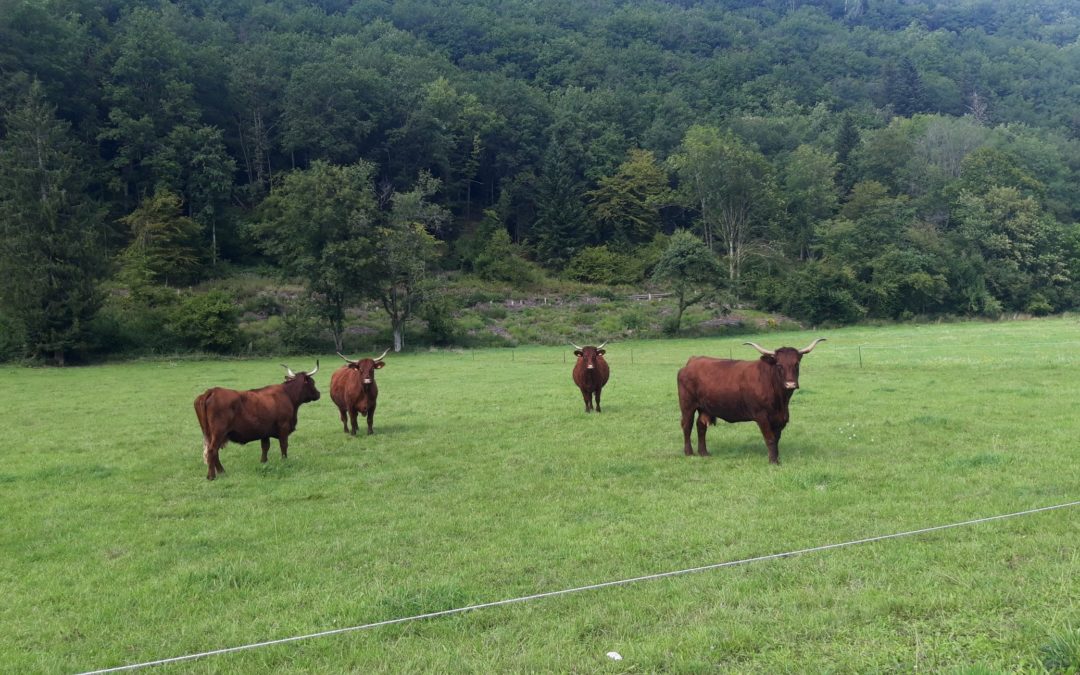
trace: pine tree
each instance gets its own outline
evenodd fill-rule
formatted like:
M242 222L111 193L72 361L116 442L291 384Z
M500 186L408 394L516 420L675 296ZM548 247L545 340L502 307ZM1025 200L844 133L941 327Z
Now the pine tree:
M89 322L100 307L101 298L96 283L105 265L101 243L103 211L85 195L85 173L68 124L56 118L55 108L46 101L40 83L36 82L5 117L6 136L0 143L0 311L23 329L26 356L36 359L49 359L62 366L69 354L85 345Z

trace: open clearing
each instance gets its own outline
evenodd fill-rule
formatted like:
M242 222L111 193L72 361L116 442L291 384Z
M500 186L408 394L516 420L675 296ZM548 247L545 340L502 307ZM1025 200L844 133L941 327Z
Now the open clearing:
M59 370L0 368L0 426L8 431L0 474L0 672L71 672L123 665L510 598L1053 505L1079 499L1080 322L1070 317L1031 321L866 328L608 345L612 373L600 415L587 415L570 377L571 347L389 355L377 376L381 392L373 436L346 437L329 396L329 375L342 361L321 354L320 401L302 406L286 462L273 442L268 463L260 466L258 443L223 448L224 477L208 483L192 400L210 385L247 389L282 380L281 359L242 361L155 361ZM586 671L693 672L1067 671L1080 665L1080 507L894 540L160 666L162 672ZM805 358L777 468L771 467L755 424L719 425L709 431L710 458L684 458L674 375L691 354L755 358L743 341L801 347L822 334L829 339ZM315 356L286 360L293 369L312 369Z

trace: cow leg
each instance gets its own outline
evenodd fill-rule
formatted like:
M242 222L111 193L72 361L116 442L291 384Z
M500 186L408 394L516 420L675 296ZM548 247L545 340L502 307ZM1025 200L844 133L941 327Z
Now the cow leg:
M366 419L367 417L367 435L373 435L373 421L375 410L375 405L371 405L368 409Z
M279 437L279 443L281 455L282 459L287 459L288 437L288 433L282 433ZM269 441L267 439L267 446L269 445Z
M261 447L261 456L260 463L266 463L268 458L267 457L270 446L270 441L269 437L265 437L260 439Z
M358 414L357 410L354 408L349 411L349 415L351 424L351 435L354 436L357 434L357 429L358 427L357 422Z
M693 425L694 409L686 410L682 410L681 424L684 437L684 454L687 456L692 456L693 452L690 439L691 437L691 429Z
M710 456L706 448L706 435L711 419L708 415L702 412L698 412L697 425L698 451L699 456Z
M343 408L339 408L340 419L343 425L344 433L349 434L349 429L347 419L347 411Z
M595 393L595 406L596 412L601 413L600 401L601 395L601 390L597 389Z
M769 459L769 464L779 464L778 455L778 446L781 430L774 428L770 422L766 419L756 419L757 423L767 446Z
M220 461L219 456L220 449L225 443L213 438L204 439L204 460L208 467L207 480L214 480L218 473L224 473L224 469Z
M216 472L216 465L214 456L215 452L211 450L210 440L205 438L204 439L204 461L208 467L207 480L214 480Z
M592 411L592 397L591 392L583 389L582 393L585 405L585 412L588 413Z

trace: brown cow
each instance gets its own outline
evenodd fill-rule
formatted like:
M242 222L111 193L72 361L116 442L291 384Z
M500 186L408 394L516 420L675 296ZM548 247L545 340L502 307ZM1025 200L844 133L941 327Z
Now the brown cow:
M261 462L266 463L271 438L278 438L282 458L287 458L288 436L296 429L298 408L304 403L317 400L321 397L312 377L318 370L318 360L315 369L309 373L295 373L286 365L287 376L285 382L247 391L239 391L217 387L209 389L195 399L194 406L204 437L204 460L208 467L207 479L212 480L224 470L219 458L219 451L228 441L243 444L260 439L262 449Z
M338 352L338 355L348 363L334 372L331 381L331 397L338 408L345 433L350 433L346 418L347 413L351 423L351 436L357 434L357 414L366 415L367 421L368 435L373 434L373 419L377 403L378 389L375 379L375 370L385 367L383 359L389 351L389 347L384 353L375 359L367 358L353 361Z
M580 390L584 400L586 413L591 412L593 407L592 399L595 395L595 406L597 413L601 412L600 402L602 389L608 381L610 370L603 356L606 352L603 348L607 341L596 347L589 346L583 347L570 343L575 349L574 353L578 358L572 373L573 380Z
M826 338L819 338L804 349L783 347L771 352L752 342L743 343L756 348L762 355L758 361L746 361L693 356L678 373L677 379L684 437L684 453L691 456L690 432L695 411L697 415L698 454L708 456L705 440L708 425L722 419L730 423L748 421L757 422L767 446L770 463L778 464L778 444L783 430L789 419L789 402L795 390L799 388L798 380L800 359Z

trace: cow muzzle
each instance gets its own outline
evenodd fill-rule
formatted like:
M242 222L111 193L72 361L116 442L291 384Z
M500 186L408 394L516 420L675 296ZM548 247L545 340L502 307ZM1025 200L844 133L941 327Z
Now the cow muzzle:
M784 388L788 390L795 390L799 388L798 382L792 381L788 381L784 383Z
M590 370L595 368L596 367L592 364L590 364L586 366L587 367L585 368Z
M367 385L371 384L373 380L369 378L363 380L363 384Z

